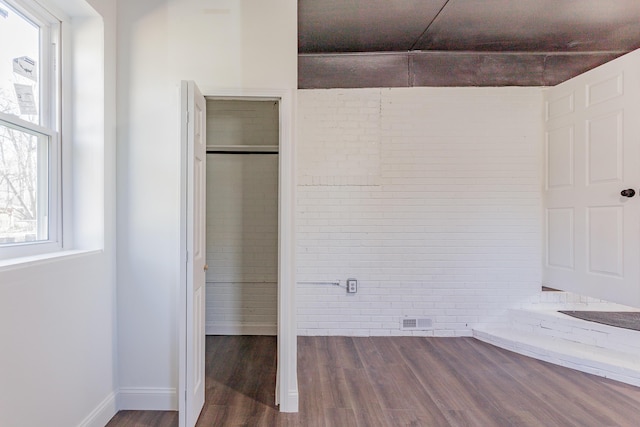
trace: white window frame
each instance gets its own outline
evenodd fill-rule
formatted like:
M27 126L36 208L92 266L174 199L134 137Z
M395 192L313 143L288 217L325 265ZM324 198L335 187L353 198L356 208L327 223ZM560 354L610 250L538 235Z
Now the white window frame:
M0 124L32 134L45 136L48 140L48 184L47 223L48 239L31 242L10 243L0 244L0 260L33 256L58 251L63 248L62 233L61 139L60 135L61 123L61 67L62 21L59 12L55 13L33 0L3 0L4 3L17 10L27 18L40 27L40 56L38 60L38 73L40 77L39 98L40 102L39 109L40 124L35 124L9 114L0 113Z

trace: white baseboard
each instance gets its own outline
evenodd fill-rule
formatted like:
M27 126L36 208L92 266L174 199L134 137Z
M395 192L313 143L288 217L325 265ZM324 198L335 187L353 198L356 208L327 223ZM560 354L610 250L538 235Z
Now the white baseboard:
M118 411L116 394L112 392L77 426L80 427L104 427Z
M290 390L286 397L286 402L280 402L280 408L279 408L281 412L292 413L297 413L299 410L299 396L297 390Z
M160 410L167 411L178 410L178 403L177 392L175 388L150 388L142 387L138 388L130 387L124 387L119 390L117 401L117 406L118 410Z
M222 322L206 322L205 333L208 335L260 335L277 336L277 324L251 323Z

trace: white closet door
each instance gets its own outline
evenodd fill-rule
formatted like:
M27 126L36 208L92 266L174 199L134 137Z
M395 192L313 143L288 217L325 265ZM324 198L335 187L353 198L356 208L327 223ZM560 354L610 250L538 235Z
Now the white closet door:
M185 425L189 427L194 426L203 407L205 398L205 288L206 252L205 244L206 210L206 106L205 99L193 81L182 83L182 96L187 98L182 105L186 105L186 120L182 123L187 126L186 139L187 150L186 209L186 241L187 259L186 300L186 331L185 414Z

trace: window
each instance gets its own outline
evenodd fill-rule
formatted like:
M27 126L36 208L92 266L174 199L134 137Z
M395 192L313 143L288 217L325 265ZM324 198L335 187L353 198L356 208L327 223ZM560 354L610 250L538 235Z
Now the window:
M59 76L56 65L59 55L60 22L32 0L0 0L0 106L0 259L43 253L61 247L60 181L59 92Z

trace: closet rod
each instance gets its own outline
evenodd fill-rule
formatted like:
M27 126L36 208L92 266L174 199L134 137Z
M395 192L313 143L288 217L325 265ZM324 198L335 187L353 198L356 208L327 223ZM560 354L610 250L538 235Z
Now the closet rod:
M242 150L231 151L221 150L207 149L206 154L276 154L280 154L276 151L277 152L271 151L240 151Z
M267 154L278 154L279 150L279 146L271 146L241 145L228 145L222 146L208 145L206 148L206 152L209 154Z

